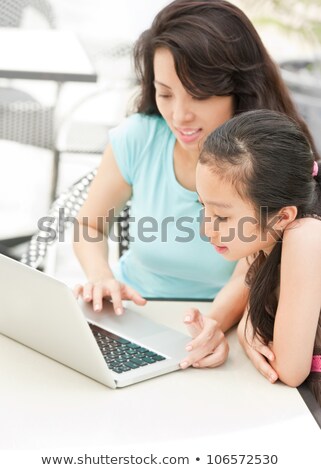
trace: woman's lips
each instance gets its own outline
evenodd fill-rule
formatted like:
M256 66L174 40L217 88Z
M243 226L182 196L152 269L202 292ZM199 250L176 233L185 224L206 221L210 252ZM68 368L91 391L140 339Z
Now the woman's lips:
M215 245L213 242L212 245L216 251L220 254L224 254L229 249L225 246L221 246Z
M195 141L198 140L201 134L202 130L201 128L196 129L186 128L182 128L180 129L176 128L176 130L178 134L180 140L185 143L190 143Z

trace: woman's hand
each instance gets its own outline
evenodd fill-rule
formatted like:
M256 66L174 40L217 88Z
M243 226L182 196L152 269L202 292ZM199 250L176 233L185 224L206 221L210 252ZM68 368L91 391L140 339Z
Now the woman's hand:
M202 315L198 309L191 309L186 312L184 322L187 326L189 331L194 339L186 345L186 350L190 352L187 357L182 360L180 366L184 369L190 366L202 368L205 367L215 367L224 363L227 358L229 350L229 346L224 334L218 325L217 321L208 317Z
M269 362L274 360L275 358L274 354L270 347L267 346L260 341L259 337L255 336L253 337L253 328L250 320L246 321L246 313L241 320L238 326L237 332L240 343L249 358L257 370L267 379L272 383L274 383L278 380L278 376L276 372L272 367Z
M104 278L90 281L83 285L78 284L74 287L73 292L77 299L80 295L87 302L92 302L95 313L102 310L103 302L103 298L108 298L112 300L114 310L117 315L123 314L124 310L122 303L122 300L130 300L139 305L145 305L146 301L139 293L132 288L120 282L113 278Z

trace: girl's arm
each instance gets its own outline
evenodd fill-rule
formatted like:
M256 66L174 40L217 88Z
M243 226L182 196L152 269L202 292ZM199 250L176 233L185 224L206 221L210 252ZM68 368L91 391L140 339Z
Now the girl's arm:
M96 176L91 185L88 196L77 217L77 223L74 228L74 251L88 279L87 283L83 286L78 285L75 289L76 296L82 295L85 301L92 301L96 311L101 310L103 296L112 297L115 313L122 313L122 299L130 299L140 305L147 303L138 293L128 286L122 284L115 280L108 263L108 245L107 238L113 222L112 217L117 215L131 196L131 187L123 178L118 167L110 145L106 149Z
M238 338L241 345L249 358L257 370L267 379L272 383L276 382L278 378L277 374L270 364L274 359L274 354L270 348L262 343L257 335L253 337L253 328L250 319L246 321L248 314L248 308L246 308L245 312L237 328Z
M248 289L245 284L245 278L249 265L245 259L239 261L230 279L222 289L214 300L210 311L206 316L202 315L197 309L191 309L186 313L185 322L193 338L186 348L189 353L180 365L185 368L191 365L195 367L215 367L225 362L228 355L229 348L224 333L226 331L238 322L244 311L248 298Z
M291 386L295 387L302 383L309 374L310 370L317 325L320 313L321 303L321 225L320 221L310 218L295 221L284 232L281 262L280 291L279 301L275 321L272 349L275 357L271 364L277 373L281 381Z
M279 301L274 328L274 338L272 343L265 347L256 335L253 339L251 320L248 320L246 333L245 328L247 308L238 327L238 338L243 348L251 361L258 371L273 384L278 378L288 385L296 386L302 383L309 373L311 368L312 352L321 304L321 270L319 264L321 248L320 244L321 234L321 223L313 219L303 219L294 223L284 232L281 265L281 281Z

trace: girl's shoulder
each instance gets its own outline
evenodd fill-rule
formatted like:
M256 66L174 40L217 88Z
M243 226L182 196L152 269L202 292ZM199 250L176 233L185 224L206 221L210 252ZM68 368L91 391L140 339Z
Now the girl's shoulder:
M287 226L285 232L296 229L303 230L308 230L312 227L320 227L321 230L321 216L320 216L316 214L305 214L302 218L296 219Z
M296 245L298 247L304 246L306 250L317 247L318 251L321 251L321 245L320 241L321 237L321 217L309 216L307 215L303 218L297 219L290 223L286 228L283 235L283 243Z
M310 218L321 221L321 215L312 213L313 214L305 214L303 215L301 220L304 219L312 219Z

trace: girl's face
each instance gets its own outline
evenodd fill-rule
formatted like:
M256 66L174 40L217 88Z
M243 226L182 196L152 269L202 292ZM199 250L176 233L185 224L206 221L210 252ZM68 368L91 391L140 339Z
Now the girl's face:
M210 133L215 129L233 116L233 96L214 96L204 99L197 99L191 96L184 88L176 73L173 57L170 51L165 48L160 48L156 50L154 57L154 73L155 79L154 83L156 91L156 104L161 114L174 134L180 146L186 151L199 154L201 144Z
M229 260L237 260L254 254L262 250L267 254L271 252L278 236L276 230L269 230L262 232L254 209L250 203L242 199L231 184L220 179L218 175L212 173L207 165L198 164L196 171L196 185L200 200L205 209L204 220L204 226L205 234L209 239L214 248L219 253Z

